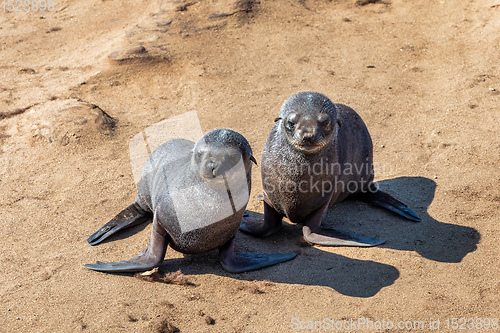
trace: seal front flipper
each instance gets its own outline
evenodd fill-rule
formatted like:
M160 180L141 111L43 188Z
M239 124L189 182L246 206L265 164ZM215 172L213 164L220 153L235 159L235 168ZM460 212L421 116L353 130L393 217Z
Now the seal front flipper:
M421 221L420 217L412 210L406 205L393 197L387 193L380 190L375 189L371 189L368 191L355 194L356 198L362 201L370 203L387 209L412 221L417 222ZM372 184L373 187L376 186Z
M306 217L303 228L303 235L306 240L307 241L313 244L328 246L352 246L367 247L379 245L387 241L353 234L320 225L322 218L325 214L331 199L327 199L321 206Z
M87 240L88 243L93 246L98 244L113 234L120 230L140 224L146 221L150 216L150 215L139 207L135 202L129 206L118 214L111 220L89 237Z
M94 264L88 264L82 266L92 270L104 272L123 272L144 271L149 270L160 265L165 257L167 247L171 239L164 228L160 226L155 217L153 224L153 227L150 242L144 251L137 256L131 259L118 262L110 262L104 263L99 261Z
M232 273L239 273L258 269L270 266L293 259L297 254L293 252L285 253L261 254L255 254L245 253L236 255L234 252L234 237L230 240L219 249L220 252L219 259L224 269Z
M272 207L266 202L264 200L264 219L257 218L248 216L244 216L241 223L239 230L250 235L260 237L266 237L271 235L277 232L281 229L282 225L282 220L283 216L280 214Z
M321 226L318 231L314 232L307 226L303 226L303 235L305 239L309 242L313 244L328 246L350 246L367 247L374 246L382 244L386 242L386 240L377 239L349 233L335 229Z

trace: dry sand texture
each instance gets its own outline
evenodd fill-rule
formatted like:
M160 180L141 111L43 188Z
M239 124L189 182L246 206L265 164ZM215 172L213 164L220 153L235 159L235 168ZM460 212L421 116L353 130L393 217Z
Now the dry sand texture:
M423 322L425 331L430 331L429 321L440 319L440 331L447 331L446 318L475 318L474 331L480 331L478 324L499 316L499 251L500 111L500 0L388 0L182 1L54 0L53 12L0 12L0 242L0 332L133 332L170 331L193 332L293 332L297 322L365 319L377 322ZM412 207L423 219L418 225L379 209L357 202L345 202L332 209L324 223L357 233L389 240L385 245L374 248L301 247L301 226L286 224L283 232L263 240L238 234L237 251L296 251L299 255L293 261L262 270L238 275L226 273L217 262L217 252L187 257L168 249L165 264L152 278L138 279L128 275L103 274L83 269L82 263L127 259L139 253L149 241L150 224L135 228L96 248L84 241L93 232L136 198L128 149L130 139L146 127L173 116L196 109L203 132L226 126L243 134L251 144L258 160L281 103L296 91L313 90L325 93L335 102L351 105L364 119L374 140L374 159L379 165L376 176L382 187ZM249 210L262 214L262 203L254 198L262 189L259 170L255 168ZM384 331L349 327L342 331Z

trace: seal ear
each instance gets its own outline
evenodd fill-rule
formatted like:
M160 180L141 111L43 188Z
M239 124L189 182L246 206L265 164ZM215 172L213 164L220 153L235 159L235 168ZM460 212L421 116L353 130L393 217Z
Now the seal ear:
M257 162L253 155L250 155L250 159L254 164L258 166Z
M338 120L336 121L340 128L341 126L342 128L342 122L341 124L340 120Z
M274 122L276 122L282 119L281 117L276 117L274 120Z

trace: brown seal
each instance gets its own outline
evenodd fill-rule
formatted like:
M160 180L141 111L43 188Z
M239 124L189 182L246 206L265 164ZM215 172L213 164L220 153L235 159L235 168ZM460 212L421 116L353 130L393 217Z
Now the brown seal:
M168 245L182 253L193 254L206 252L218 248L220 252L220 262L226 270L235 273L258 269L289 260L295 257L295 253L255 254L234 254L234 240L249 198L251 183L251 169L253 158L251 148L246 139L238 133L228 129L217 129L206 134L195 143L184 139L174 139L163 144L151 154L143 170L139 184L136 201L88 238L89 244L95 245L120 230L143 222L148 219L153 218L153 225L150 243L143 252L134 258L124 261L83 265L92 270L111 272L139 271L152 269L162 263Z
M302 92L293 96L284 103L274 126L270 132L262 156L261 169L264 194L264 222L248 217L243 220L240 230L258 236L267 236L279 230L284 216L288 217L291 222L303 224L303 233L306 240L314 244L327 245L370 246L381 244L385 241L339 231L321 226L321 221L328 207L350 196L355 196L361 200L381 206L416 222L420 221L418 215L405 205L381 190L373 183L373 149L370 135L360 116L352 109L345 105L332 103L326 96L315 92Z

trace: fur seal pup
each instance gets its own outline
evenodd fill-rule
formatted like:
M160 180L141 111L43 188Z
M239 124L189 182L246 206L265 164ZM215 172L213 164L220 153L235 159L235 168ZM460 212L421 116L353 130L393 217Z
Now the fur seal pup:
M251 148L246 139L238 133L228 129L218 129L207 133L195 143L184 139L174 139L163 144L151 154L144 167L139 184L136 201L88 238L89 244L95 245L120 230L143 222L150 218L154 219L150 243L142 253L132 259L118 262L88 264L83 266L92 270L110 272L142 271L150 269L162 264L168 244L177 251L188 254L202 253L219 248L220 262L227 271L236 273L258 269L286 261L295 257L295 253L255 254L234 254L234 240L248 201L251 187L251 164L256 162L252 154Z
M386 193L378 189L373 182L373 149L370 135L360 116L352 109L345 105L332 103L326 96L315 92L302 92L294 95L284 103L267 140L262 156L261 167L264 201L264 221L245 216L240 227L241 231L258 236L268 236L278 231L282 224L282 217L287 216L291 222L303 224L303 235L309 243L324 245L364 246L374 246L386 241L355 235L321 226L321 221L328 207L350 196L354 196L361 200L386 208L406 218L416 222L420 221L418 215L405 205Z

